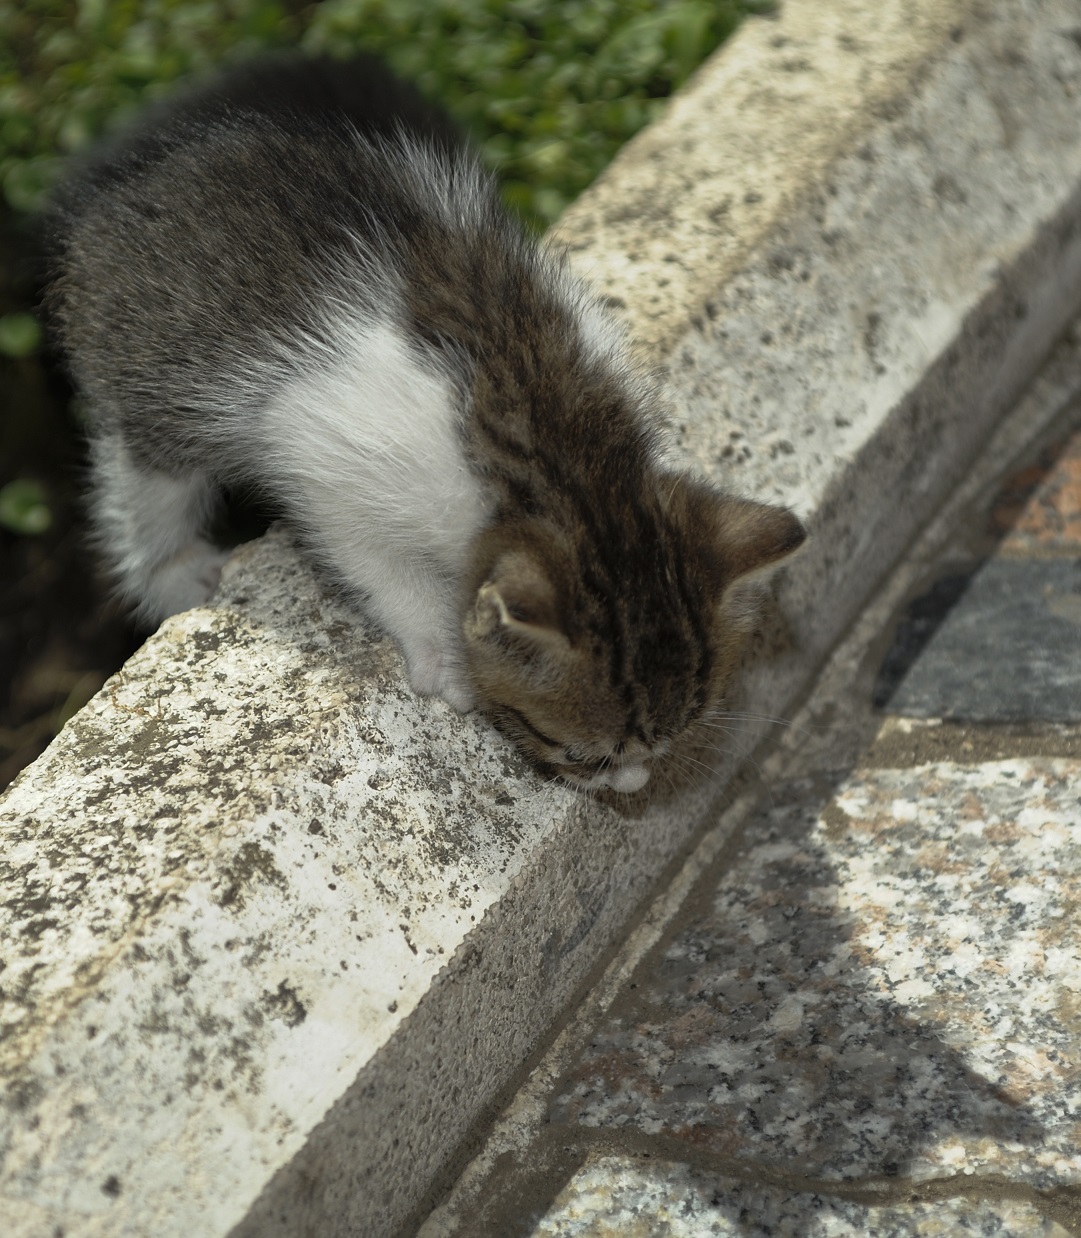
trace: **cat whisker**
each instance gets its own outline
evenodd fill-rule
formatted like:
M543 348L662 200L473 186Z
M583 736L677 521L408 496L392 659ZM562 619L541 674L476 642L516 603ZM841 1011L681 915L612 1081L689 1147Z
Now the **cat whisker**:
M735 721L767 723L771 725L783 727L802 737L813 737L815 733L824 730L824 727L810 728L793 720L756 713L723 711L712 718L707 718L700 720L706 724L711 724L716 719L730 719Z
M673 765L685 771L692 769L706 774L713 778L718 778L720 773L717 767L683 752L673 761Z
M768 786L768 780L765 779L762 765L751 754L754 750L753 746L744 750L738 749L734 745L726 748L719 745L702 745L706 750L715 753L730 762L735 761L735 767L729 771L733 773L741 766L746 766L753 770L759 780ZM711 768L708 764L688 755L686 758ZM721 777L721 771L717 770L717 776Z

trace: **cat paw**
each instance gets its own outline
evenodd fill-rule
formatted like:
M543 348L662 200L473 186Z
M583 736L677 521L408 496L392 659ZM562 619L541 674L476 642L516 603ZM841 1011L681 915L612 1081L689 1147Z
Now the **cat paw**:
M223 567L230 554L204 541L198 541L157 567L151 579L145 609L149 616L159 621L170 616L204 604L212 597L219 584Z
M433 647L407 658L410 684L414 692L422 696L438 696L459 713L468 713L475 706L475 694L458 665L450 660L441 650Z

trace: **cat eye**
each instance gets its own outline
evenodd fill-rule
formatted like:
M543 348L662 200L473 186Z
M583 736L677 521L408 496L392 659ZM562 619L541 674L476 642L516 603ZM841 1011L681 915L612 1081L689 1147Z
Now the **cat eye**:
M537 728L519 711L509 706L503 705L500 711L510 718L525 731L550 748L556 748L560 746L558 742L545 734Z

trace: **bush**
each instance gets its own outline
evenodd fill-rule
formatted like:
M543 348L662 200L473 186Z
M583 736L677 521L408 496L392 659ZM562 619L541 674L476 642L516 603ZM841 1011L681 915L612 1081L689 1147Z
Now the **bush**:
M508 201L539 224L548 224L597 175L624 141L656 115L664 100L747 13L767 7L763 0L330 0L318 5L285 0L22 0L0 6L0 185L9 204L20 212L34 208L56 176L63 157L132 113L144 100L166 94L176 79L267 48L299 43L312 50L343 54L360 47L377 52L472 131L489 162L500 172Z

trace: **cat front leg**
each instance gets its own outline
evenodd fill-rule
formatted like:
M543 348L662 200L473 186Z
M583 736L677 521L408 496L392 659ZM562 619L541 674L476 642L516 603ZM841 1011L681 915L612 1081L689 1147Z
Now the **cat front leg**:
M459 712L469 712L475 704L475 693L465 668L464 652L459 634L451 586L411 564L401 575L401 587L385 589L376 610L377 615L397 641L406 660L409 681L413 691L422 696L438 696ZM395 565L400 573L405 565Z
M376 538L362 541L340 540L325 546L339 575L356 590L364 609L395 639L405 659L410 686L420 696L439 696L458 712L467 712L474 707L475 694L467 672L457 610L457 588L451 571L442 569L427 556L405 551L396 537L383 542Z
M410 687L419 695L439 696L458 712L465 713L470 711L475 703L474 693L461 665L459 655L448 651L446 647L430 641L423 640L407 648L401 641L408 668Z
M117 431L100 431L91 442L91 512L97 539L113 571L121 596L134 605L138 619L155 626L169 616L205 603L215 592L227 554L203 536L219 497L211 480L200 472L180 477L138 463Z
M148 580L145 595L148 606L146 612L152 619L155 612L163 618L203 605L211 599L219 585L223 567L230 554L199 537L182 550L157 566Z

